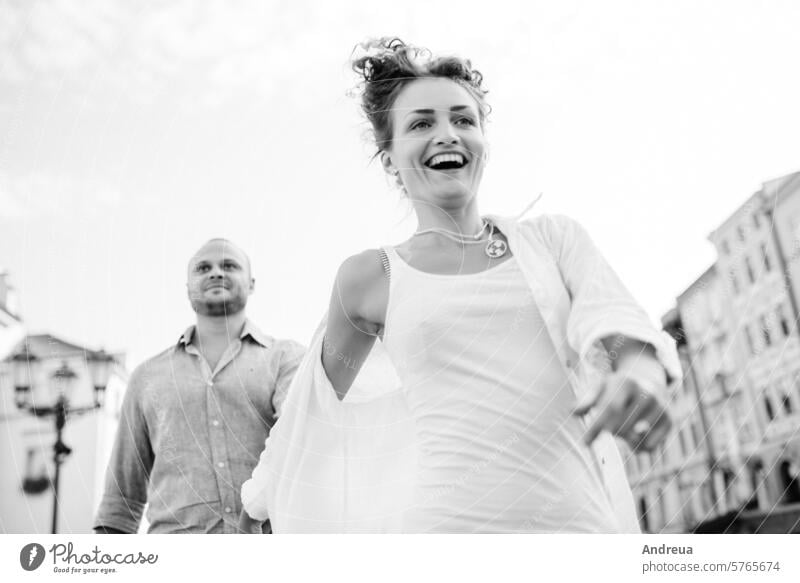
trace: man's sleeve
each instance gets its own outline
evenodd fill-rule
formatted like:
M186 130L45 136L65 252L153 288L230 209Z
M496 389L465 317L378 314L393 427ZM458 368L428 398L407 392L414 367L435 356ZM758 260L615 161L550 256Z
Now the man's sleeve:
M306 352L306 348L297 342L293 341L286 341L282 347L282 351L276 383L272 398L272 402L275 418L279 417L293 378Z
M104 494L94 521L94 529L102 527L115 529L127 533L137 532L147 499L147 487L154 459L142 402L144 375L140 368L132 373L123 402L119 424L109 465L107 469Z

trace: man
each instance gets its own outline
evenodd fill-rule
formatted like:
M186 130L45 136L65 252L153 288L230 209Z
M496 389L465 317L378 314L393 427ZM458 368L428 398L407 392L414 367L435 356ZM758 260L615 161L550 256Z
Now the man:
M123 403L120 423L106 478L106 489L95 520L96 533L136 533L147 502L150 533L215 533L262 532L262 523L243 521L238 524L241 511L240 488L255 466L304 351L300 344L263 335L245 316L245 306L255 287L247 254L225 239L211 239L189 261L187 283L188 296L197 321L183 333L175 345L136 368L132 373ZM263 532L269 532L269 521L263 524Z

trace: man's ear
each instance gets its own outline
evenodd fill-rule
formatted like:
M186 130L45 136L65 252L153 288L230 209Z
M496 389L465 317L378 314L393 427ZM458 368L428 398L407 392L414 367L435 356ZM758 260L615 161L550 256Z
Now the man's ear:
M253 278L251 278L250 283L250 287L249 289L250 293L253 293L255 289L255 279Z

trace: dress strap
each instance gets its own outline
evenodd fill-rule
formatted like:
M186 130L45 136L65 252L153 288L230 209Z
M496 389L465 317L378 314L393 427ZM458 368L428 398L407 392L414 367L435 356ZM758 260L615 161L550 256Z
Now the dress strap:
M381 260L384 271L389 279L391 279L391 266L386 249L382 247L378 249L379 255Z

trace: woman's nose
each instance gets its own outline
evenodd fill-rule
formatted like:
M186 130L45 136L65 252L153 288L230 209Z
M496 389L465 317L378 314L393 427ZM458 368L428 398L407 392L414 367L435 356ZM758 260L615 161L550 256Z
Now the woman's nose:
M458 135L454 128L451 124L447 123L448 124L442 124L439 126L440 130L436 138L436 143L441 145L450 144L454 144L458 143L459 139Z

